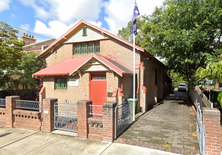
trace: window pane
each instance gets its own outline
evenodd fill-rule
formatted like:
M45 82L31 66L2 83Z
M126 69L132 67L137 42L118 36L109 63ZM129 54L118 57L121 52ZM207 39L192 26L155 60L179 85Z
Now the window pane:
M67 88L67 79L65 77L63 80L63 87L66 88Z
M92 79L106 79L106 75L104 74L98 75L100 74L93 74L95 75L91 75L93 76Z
M62 79L57 79L57 85L58 87L62 87Z
M74 54L80 54L80 44L75 44L74 46L74 50L75 50Z
M89 42L88 45L88 53L93 53L93 42Z
M100 51L100 45L99 41L97 42L95 42L95 53L99 53Z
M82 43L81 50L81 54L87 54L87 43Z

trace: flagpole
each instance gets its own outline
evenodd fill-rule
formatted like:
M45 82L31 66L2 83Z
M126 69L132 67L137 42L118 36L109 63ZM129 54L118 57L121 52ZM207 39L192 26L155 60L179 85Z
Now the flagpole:
M133 32L133 121L135 121L135 35Z

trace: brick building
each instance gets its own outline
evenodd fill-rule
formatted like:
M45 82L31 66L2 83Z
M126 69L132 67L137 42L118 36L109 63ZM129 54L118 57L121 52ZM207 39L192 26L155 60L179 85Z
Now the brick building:
M133 45L129 42L83 20L81 20L74 26L40 53L37 57L43 57L46 68L39 71L33 74L36 78L41 78L43 85L42 89L40 92L41 96L40 100L47 98L58 98L58 102L63 102L66 100L75 103L80 100L92 100L94 105L101 105L106 101L121 103L123 98L127 99L132 97L133 79ZM138 99L137 110L140 111L145 112L159 100L169 93L169 86L170 80L167 74L167 67L141 47L136 46L136 51L135 55L136 63L136 96Z

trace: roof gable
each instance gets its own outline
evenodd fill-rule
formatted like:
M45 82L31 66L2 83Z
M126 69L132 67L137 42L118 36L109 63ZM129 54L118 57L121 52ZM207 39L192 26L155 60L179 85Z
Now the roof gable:
M83 20L80 21L65 33L55 41L47 48L36 56L36 57L40 57L46 54L52 49L59 45L60 43L65 42L69 39L70 39L71 36L73 36L73 34L78 32L83 26L88 26L86 27L99 31L97 32L101 32L101 34L107 36L107 37L111 37L128 45L132 47L133 45L133 44L113 34L96 26L89 23ZM138 46L135 46L136 49L141 51L144 52L144 49Z
M113 59L109 56L110 57L106 57L96 54L92 54L88 57L76 58L68 58L39 71L33 74L33 76L44 76L63 75L72 75L91 60L94 58L95 59L106 67L110 70L116 73L122 77L124 73L125 74L132 74L133 72L132 70L125 65L114 59Z
M84 42L98 40L109 38L109 37L101 33L101 32L91 28L91 27L84 25L75 32L67 39L68 40L63 43L67 43L80 42ZM86 28L87 35L85 37L83 34L83 28Z

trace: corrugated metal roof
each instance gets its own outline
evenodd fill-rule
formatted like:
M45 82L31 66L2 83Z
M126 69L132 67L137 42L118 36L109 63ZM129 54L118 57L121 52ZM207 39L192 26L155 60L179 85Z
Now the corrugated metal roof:
M112 59L111 59L108 57L102 56L98 54L91 54L91 55L87 57L75 58L68 58L53 65L39 71L33 74L33 76L44 76L63 75L71 75L74 73L90 60L93 58L97 59L100 62L111 70L112 70L121 76L125 73L127 74L131 74L134 72L128 68L127 68L125 64L120 64L119 61Z

